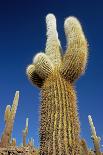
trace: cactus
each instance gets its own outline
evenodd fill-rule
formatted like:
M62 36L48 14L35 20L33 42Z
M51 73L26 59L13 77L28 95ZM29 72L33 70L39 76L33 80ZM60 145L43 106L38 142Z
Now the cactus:
M16 146L16 139L14 138L12 138L11 142L11 146L17 147Z
M23 146L26 146L26 139L28 132L28 124L29 120L30 119L26 118L26 126L24 130L23 131Z
M80 75L84 73L87 60L88 53L87 42L83 33L82 28L78 20L74 17L70 17L65 20L64 26L67 42L67 48L63 57L62 54L62 49L58 38L58 34L56 28L56 20L54 14L50 14L46 16L47 30L47 39L45 53L38 53L34 58L32 64L28 66L26 71L28 78L34 85L38 86L41 90L42 101L41 102L41 111L40 134L40 155L80 155L80 126L76 101L76 93L74 87L74 83L80 76Z
M86 143L84 139L81 139L81 154L79 155L89 155L88 148Z
M101 155L100 148L100 142L101 138L99 137L97 137L96 132L92 119L93 118L89 115L88 117L90 126L91 128L91 132L92 136L91 137L93 141L94 145L95 153L97 155Z
M5 119L4 117L5 121L5 128L1 138L0 146L2 147L6 147L6 146L10 145L11 136L13 128L14 122L15 117L18 104L19 96L19 91L16 91L16 92L12 106L12 107L9 105L7 105L5 112Z
M34 145L34 140L35 139L31 138L28 143L28 145L33 147Z

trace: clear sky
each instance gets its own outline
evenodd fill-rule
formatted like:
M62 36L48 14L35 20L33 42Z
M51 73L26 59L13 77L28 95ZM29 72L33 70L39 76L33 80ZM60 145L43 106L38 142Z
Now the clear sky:
M24 129L26 117L29 117L29 131L28 138L33 137L35 141L35 144L38 148L39 144L39 118L40 96L40 92L37 88L32 86L29 82L27 78L25 73L27 65L31 63L34 55L40 51L44 50L45 46L46 38L46 31L45 16L49 13L54 13L57 19L58 28L59 36L63 49L66 47L66 43L64 33L64 29L63 25L65 18L72 15L78 18L82 24L84 31L89 43L89 58L86 73L83 77L80 78L76 84L76 88L78 99L79 113L81 124L81 136L85 138L87 142L89 147L92 147L92 143L90 135L90 129L88 121L88 115L91 114L98 134L102 139L102 145L103 143L103 4L102 0L65 0L4 0L0 0L0 136L2 132L4 127L4 114L5 108L7 104L12 104L13 98L16 90L20 90L20 97L18 109L16 115L13 133L12 136L16 137L18 145L22 143L22 130Z

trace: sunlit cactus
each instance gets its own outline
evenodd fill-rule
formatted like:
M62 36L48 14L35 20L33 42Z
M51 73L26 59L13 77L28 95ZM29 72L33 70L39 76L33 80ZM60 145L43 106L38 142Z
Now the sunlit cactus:
M16 139L14 138L12 138L11 142L11 146L17 147L16 146Z
M88 148L86 143L84 139L81 139L81 151L80 155L89 155Z
M80 155L81 144L80 143L80 127L77 108L77 103L76 94L74 88L74 84L75 80L79 78L81 74L84 73L88 55L87 41L86 40L81 26L78 20L74 17L70 17L65 20L64 27L65 32L67 41L67 48L63 57L62 50L58 36L56 25L56 20L54 14L50 14L46 16L47 30L47 40L46 44L45 53L41 52L34 57L32 64L27 67L27 73L28 77L33 84L37 86L41 89L41 111L40 134L40 155Z
M17 108L18 106L19 95L19 91L16 91L16 92L12 106L8 105L7 106L5 112L5 119L4 117L5 121L5 128L1 138L0 146L2 147L6 147L6 146L10 145L11 136L13 128L14 122L15 117Z
M94 149L96 150L94 150L96 155L101 155L100 146L100 142L101 138L99 137L97 137L96 132L92 119L93 118L89 115L88 117L90 126L91 128L91 132L92 136L91 137L93 141L94 145Z
M23 146L26 146L26 139L28 132L28 124L29 120L30 119L26 118L26 123L25 130L24 128L22 135L23 133Z

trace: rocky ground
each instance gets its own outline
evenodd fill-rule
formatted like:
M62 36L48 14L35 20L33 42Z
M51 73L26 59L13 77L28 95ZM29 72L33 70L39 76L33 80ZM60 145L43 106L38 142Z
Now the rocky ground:
M38 155L39 153L40 152L33 147L28 146L26 147L12 147L4 148L0 148L0 155Z

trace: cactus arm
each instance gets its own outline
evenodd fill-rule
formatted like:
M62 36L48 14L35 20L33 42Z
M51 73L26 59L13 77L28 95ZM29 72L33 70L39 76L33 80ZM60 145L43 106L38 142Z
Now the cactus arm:
M91 132L92 136L91 137L93 140L95 152L96 155L101 155L100 148L100 137L97 137L96 132L92 119L93 118L89 115L88 117L90 126L91 128Z
M26 70L26 73L29 80L32 84L37 86L38 88L42 88L41 87L43 84L43 79L38 75L34 65L32 64L28 66Z
M56 28L56 19L54 15L52 14L48 14L46 18L47 28L47 37L46 48L45 50L46 54L50 59L52 63L56 65L59 64L60 64L61 60L61 47L60 42L58 38L58 34Z
M27 69L27 73L28 77L31 81L31 82L39 87L41 87L44 81L48 76L48 75L52 73L53 67L53 66L48 57L43 53L39 53L34 57L33 62L33 64L29 65Z
M18 104L19 96L19 91L16 91L16 92L13 103L11 109L9 105L7 105L5 113L5 128L1 138L1 147L7 146L10 145L11 136L13 128L14 122L15 117Z
M5 122L9 119L10 115L11 107L12 106L8 105L6 107L4 120Z
M66 19L64 25L65 32L67 40L67 46L66 53L64 55L63 60L60 71L63 77L67 80L71 82L73 82L78 78L79 78L80 75L84 73L85 68L87 61L87 54L88 56L87 50L88 50L87 46L87 42L84 35L82 28L78 20L74 17L70 17Z
M34 57L33 62L37 71L37 73L41 78L45 80L49 75L50 74L51 74L53 69L53 65L49 59L46 55L47 54L41 53L39 53Z
M15 95L11 109L11 117L13 123L14 121L14 120L16 113L18 105L19 95L19 91L16 91Z

